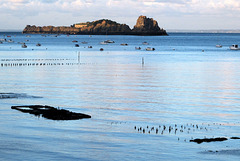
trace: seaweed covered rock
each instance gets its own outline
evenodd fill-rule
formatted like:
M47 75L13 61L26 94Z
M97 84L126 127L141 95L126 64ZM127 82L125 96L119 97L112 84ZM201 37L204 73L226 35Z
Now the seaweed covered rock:
M86 118L91 118L91 116L86 114L72 112L67 110L56 108L50 106L44 105L46 106L40 105L26 105L24 106L12 106L11 108L22 112L32 114L36 116L41 116L48 119L55 120L76 120Z

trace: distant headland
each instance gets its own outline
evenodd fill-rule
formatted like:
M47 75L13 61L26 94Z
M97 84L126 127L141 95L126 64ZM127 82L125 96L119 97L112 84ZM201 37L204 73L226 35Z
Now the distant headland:
M132 30L128 25L124 24L117 23L117 22L106 19L99 20L91 22L89 22L74 24L70 26L62 26L58 27L50 26L43 26L43 27L32 25L34 26L28 25L26 26L22 32L22 33L27 34L69 34L74 35L72 34L81 35L138 35L151 36L168 35L166 31L166 30L160 28L158 25L157 21L152 18L148 18L145 16L139 16L139 17L136 24Z

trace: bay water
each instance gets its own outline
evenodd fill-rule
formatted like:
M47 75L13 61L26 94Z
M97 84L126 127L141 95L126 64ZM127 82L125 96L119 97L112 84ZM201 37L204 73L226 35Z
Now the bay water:
M125 160L238 160L240 156L239 140L230 139L230 137L240 137L240 106L240 51L230 51L229 46L233 44L240 44L240 34L186 33L171 33L167 36L133 36L85 35L51 35L11 33L0 33L0 39L7 39L0 46L0 160L85 160L94 161ZM88 114L93 118L88 119L65 121L55 121L14 110L10 108L17 105L47 105L61 108L76 112ZM198 144L189 141L198 138L215 138L218 137L225 137L229 139L223 142L214 142ZM110 40L116 42L103 45L99 42ZM145 51L147 47L155 48L155 51ZM26 44L28 48L21 48L22 43ZM216 44L221 44L223 48L217 48ZM142 45L145 41L149 45ZM134 48L140 47L141 51ZM41 46L35 46L39 42ZM79 47L74 46L79 43Z

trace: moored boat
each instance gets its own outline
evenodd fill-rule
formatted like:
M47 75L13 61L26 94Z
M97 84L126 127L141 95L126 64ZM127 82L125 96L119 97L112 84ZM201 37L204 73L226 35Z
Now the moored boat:
M155 49L156 48L147 47L146 50L149 51L154 51Z
M107 40L104 42L109 43L115 43L115 42L111 40Z
M1 43L2 42L8 41L5 39L0 39Z
M99 43L104 45L107 44L114 43L116 42L109 40L105 40L107 41L103 41Z
M37 43L36 46L41 46L41 44L39 43Z
M135 47L136 50L141 50L141 47Z
M27 48L27 46L24 42L22 45L22 48Z
M232 50L240 50L240 47L239 49L238 45L234 44L229 47L231 51Z
M145 45L149 45L149 43L148 42L144 42L141 44Z
M11 39L8 40L9 43L13 43L14 41Z
M109 44L107 42L104 41L102 42L99 43L103 45Z

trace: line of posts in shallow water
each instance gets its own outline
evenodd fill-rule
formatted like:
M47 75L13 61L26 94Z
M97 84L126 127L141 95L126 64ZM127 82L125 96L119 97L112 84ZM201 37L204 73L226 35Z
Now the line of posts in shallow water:
M36 61L65 61L76 60L74 59L55 59L57 58L53 59L0 59L0 65L1 67L12 66L42 66L59 65L75 65L86 64L90 64L88 63L81 63L81 54L82 53L78 52L78 59L77 57L78 62L76 63L62 63L64 62L58 63L60 62L48 63L44 62L40 63L41 62L37 63ZM142 65L143 67L145 63L144 61L144 57L142 57ZM31 64L30 62L28 63L18 63L21 62L29 62L27 61L31 61ZM96 64L94 63L89 63L92 64ZM17 63L14 63L15 62Z
M183 138L183 136L187 135L191 135L194 133L202 133L202 134L207 136L208 131L212 131L221 128L219 127L225 124L217 123L209 124L205 123L197 124L188 123L186 124L177 124L167 125L149 126L151 125L143 126L134 126L134 130L139 133L142 134L153 134L158 135L156 134L164 135L169 134L167 135L172 135L177 136L177 139L179 142L180 138L185 141L189 140L189 141L193 139L193 136L191 136L191 139Z
M1 66L2 67L9 67L24 66L53 66L68 65L76 65L79 63L1 63L0 67Z
M74 59L63 59L57 58L54 58L50 59L0 59L0 61L4 62L15 61L65 61L76 60Z

